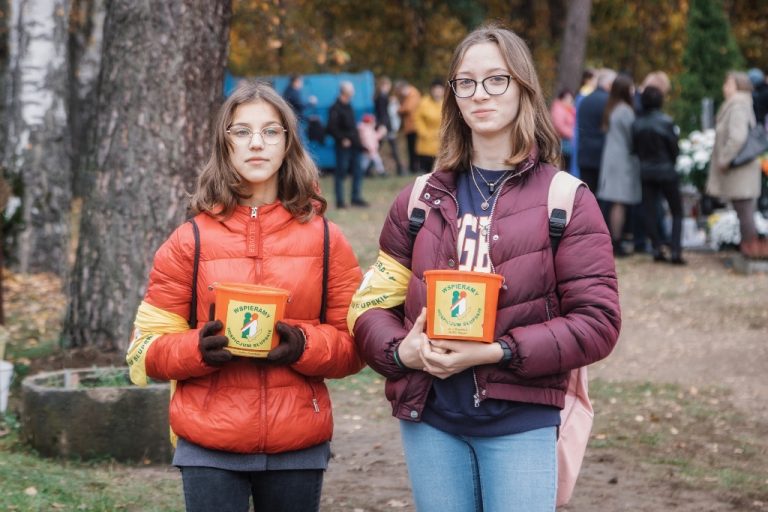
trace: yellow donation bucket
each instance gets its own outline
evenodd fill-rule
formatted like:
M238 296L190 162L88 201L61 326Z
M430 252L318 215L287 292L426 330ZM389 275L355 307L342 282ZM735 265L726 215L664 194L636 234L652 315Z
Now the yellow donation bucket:
M289 294L286 290L264 286L236 283L214 283L216 318L224 323L223 334L230 340L226 348L235 355L249 357L266 357L267 353L277 345L279 339L275 329L275 323L283 319L285 308Z
M484 342L489 343L493 341L499 290L504 279L496 274L465 271L431 270L424 273L427 286L427 335L433 339L446 339Z

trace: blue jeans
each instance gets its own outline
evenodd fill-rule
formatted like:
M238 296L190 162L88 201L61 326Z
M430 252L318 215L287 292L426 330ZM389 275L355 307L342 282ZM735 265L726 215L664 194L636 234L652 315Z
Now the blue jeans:
M240 472L207 467L185 466L181 468L184 493L187 512L247 512L249 508L249 497L253 497L255 512L273 512L318 511L323 479L323 469L303 470L275 470L252 472Z
M401 421L400 430L416 508L420 512L555 512L557 477L556 444L556 426L516 434L492 437L457 436L443 432L427 424Z
M352 174L352 185L351 198L352 202L357 202L363 200L361 193L363 176L364 171L362 168L360 160L361 154L360 150L356 148L344 148L337 145L336 152L336 165L334 177L335 193L337 206L345 205L344 184L348 174Z

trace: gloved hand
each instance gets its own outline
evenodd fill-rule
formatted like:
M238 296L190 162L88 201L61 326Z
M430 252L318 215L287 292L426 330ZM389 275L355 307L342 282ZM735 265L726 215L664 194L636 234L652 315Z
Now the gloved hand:
M211 366L219 366L233 359L233 354L224 348L227 344L229 339L223 335L214 335L223 328L223 324L218 320L206 322L200 330L198 347L205 363Z
M282 364L288 365L294 363L300 358L304 351L306 339L303 332L300 328L292 326L283 322L276 322L276 329L280 338L278 346L271 350L267 355L267 361L271 363Z

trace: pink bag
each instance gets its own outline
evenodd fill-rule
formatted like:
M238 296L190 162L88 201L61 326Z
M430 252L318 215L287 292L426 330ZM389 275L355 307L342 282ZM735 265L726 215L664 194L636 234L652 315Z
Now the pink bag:
M588 396L588 383L587 366L570 371L564 409L561 410L561 422L557 444L558 482L556 506L566 505L571 499L583 460L590 435L593 422L594 412Z

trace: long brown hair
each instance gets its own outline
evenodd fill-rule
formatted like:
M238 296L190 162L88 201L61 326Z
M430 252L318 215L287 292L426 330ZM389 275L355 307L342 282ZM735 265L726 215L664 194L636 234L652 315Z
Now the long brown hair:
M619 104L624 103L633 108L632 88L633 84L632 78L625 74L619 74L615 79L612 84L607 102L603 112L602 127L604 131L608 130L610 122L610 117L613 111Z
M247 185L232 165L231 156L233 145L226 132L232 122L236 108L244 104L262 101L274 107L278 113L283 127L287 130L285 157L278 171L278 198L286 209L301 222L308 222L315 213L324 214L328 203L319 193L319 171L304 149L299 137L297 119L291 107L268 83L257 81L243 81L223 104L219 110L214 127L213 148L210 158L197 179L197 187L191 199L191 208L194 213L206 212L217 217L225 219L231 216L240 199L248 198Z
M449 79L454 78L467 50L474 45L491 42L497 45L508 68L520 91L519 110L512 128L512 140L513 152L504 163L515 165L525 160L537 146L539 153L539 160L560 166L560 141L552 125L530 52L525 42L513 32L492 23L481 27L468 34L454 51L448 75ZM458 171L469 168L472 156L472 145L471 130L462 117L454 94L449 89L445 95L442 109L440 150L437 161L437 168L453 171Z

